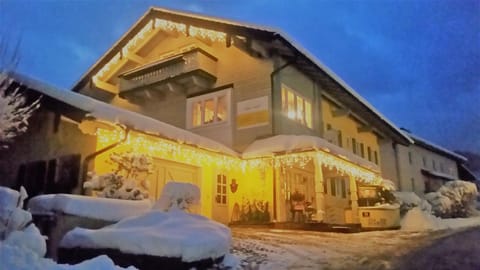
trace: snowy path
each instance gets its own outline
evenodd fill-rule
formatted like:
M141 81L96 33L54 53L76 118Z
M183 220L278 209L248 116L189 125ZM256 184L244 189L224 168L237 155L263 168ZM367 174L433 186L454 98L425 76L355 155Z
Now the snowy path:
M393 269L394 264L414 250L430 245L439 239L455 233L459 230L448 230L429 232L383 231L350 234L281 230L232 228L234 254L241 258L245 269L351 269Z

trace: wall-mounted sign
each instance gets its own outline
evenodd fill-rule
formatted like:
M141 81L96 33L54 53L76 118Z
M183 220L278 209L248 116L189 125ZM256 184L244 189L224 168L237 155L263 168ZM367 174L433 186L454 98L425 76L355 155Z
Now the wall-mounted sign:
M268 97L269 96L264 96L258 98L242 101L237 103L237 115L236 117L237 129L243 129L261 126L269 124Z

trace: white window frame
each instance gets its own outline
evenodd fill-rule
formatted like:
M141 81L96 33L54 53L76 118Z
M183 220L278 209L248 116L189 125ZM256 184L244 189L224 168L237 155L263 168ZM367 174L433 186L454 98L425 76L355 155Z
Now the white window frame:
M289 119L298 123L310 129L313 129L313 112L314 110L313 105L313 101L310 99L298 93L298 92L284 84L282 84L281 87L281 110L283 115ZM288 110L288 92L291 92L293 94L294 98L293 104L295 113L297 113L298 108L297 107L297 99L300 98L303 100L303 122L295 116L295 118L291 118L288 114L289 114ZM310 105L310 127L307 120L306 103L307 101ZM283 94L283 90L284 88L287 92L287 99L283 99L285 98Z
M198 96L192 97L187 99L187 105L186 103L187 108L186 123L187 129L193 129L206 127L218 125L222 125L230 123L231 115L231 88L226 89ZM215 105L215 115L213 123L204 123L205 107L205 101L209 100L213 98ZM218 106L218 99L224 95L226 99L226 119L221 121L217 121L217 117L216 117ZM202 102L201 120L201 124L197 126L193 126L193 110L192 105L198 102Z

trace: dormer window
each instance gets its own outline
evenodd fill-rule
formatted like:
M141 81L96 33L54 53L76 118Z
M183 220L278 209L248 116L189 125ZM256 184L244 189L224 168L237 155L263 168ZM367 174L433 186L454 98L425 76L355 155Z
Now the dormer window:
M230 101L230 89L228 89L190 98L187 99L187 128L193 128L212 125L216 124L225 123L229 121Z
M282 84L282 92L281 90L282 98L282 111L288 118L296 121L308 127L308 128L312 128L312 107L311 102L308 98L303 97L293 90Z

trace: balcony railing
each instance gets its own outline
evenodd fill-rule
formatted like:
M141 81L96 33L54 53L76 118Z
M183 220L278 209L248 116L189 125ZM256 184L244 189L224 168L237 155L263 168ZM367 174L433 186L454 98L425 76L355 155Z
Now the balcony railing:
M187 88L196 84L200 84L205 85L216 81L216 70L217 58L205 51L199 48L194 48L192 50L151 63L140 67L122 74L119 77L119 89L122 96L134 90L140 90L150 88L161 89L162 84L164 85L170 82L183 86Z

